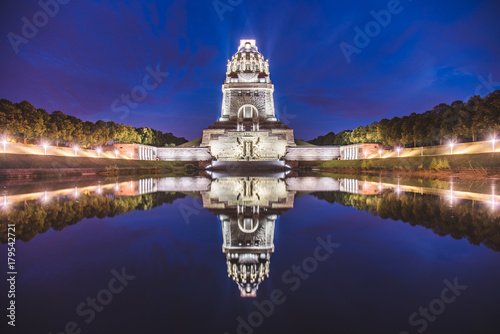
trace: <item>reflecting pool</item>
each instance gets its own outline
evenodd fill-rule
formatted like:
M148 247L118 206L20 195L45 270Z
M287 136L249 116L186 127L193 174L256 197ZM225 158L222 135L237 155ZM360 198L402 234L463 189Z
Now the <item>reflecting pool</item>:
M383 333L499 333L500 267L500 184L492 179L479 184L364 176L302 177L279 174L247 176L215 174L189 177L164 177L77 179L28 183L3 183L0 201L0 225L2 254L8 254L9 242L8 227L15 226L15 295L16 333ZM6 295L10 285L2 282L2 294ZM9 306L6 298L1 298L5 309Z

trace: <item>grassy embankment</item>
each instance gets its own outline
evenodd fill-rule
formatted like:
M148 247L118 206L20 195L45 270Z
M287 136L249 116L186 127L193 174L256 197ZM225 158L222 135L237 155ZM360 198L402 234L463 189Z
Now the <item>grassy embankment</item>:
M192 140L183 144L176 146L179 147L195 147L200 146L202 140L201 136L200 138Z
M194 167L198 165L192 162L170 161L152 161L121 159L94 158L82 157L47 156L41 155L9 154L0 154L0 171L10 170L7 175L16 175L16 170L32 170L27 172L23 171L23 174L33 175L35 177L42 177L61 176L60 174L78 175L86 172L87 168L91 173L104 174L150 173L170 172L183 171L185 167L190 165Z
M494 153L461 154L453 155L427 156L420 157L382 158L351 160L311 161L307 161L299 162L299 167L304 170L318 169L326 172L336 171L358 173L361 171L368 173L401 173L413 174L417 176L447 176L458 173L467 174L473 174L478 177L488 175L500 175L500 152Z

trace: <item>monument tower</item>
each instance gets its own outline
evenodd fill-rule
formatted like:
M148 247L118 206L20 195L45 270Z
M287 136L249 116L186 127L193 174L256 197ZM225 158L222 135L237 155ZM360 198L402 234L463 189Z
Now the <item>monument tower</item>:
M220 119L203 131L203 138L200 146L209 148L214 162L235 162L248 162L252 161L269 162L283 162L289 146L295 146L293 131L276 119L273 96L274 88L270 78L269 63L259 51L255 40L241 40L238 50L227 63L226 79L222 87L223 96Z

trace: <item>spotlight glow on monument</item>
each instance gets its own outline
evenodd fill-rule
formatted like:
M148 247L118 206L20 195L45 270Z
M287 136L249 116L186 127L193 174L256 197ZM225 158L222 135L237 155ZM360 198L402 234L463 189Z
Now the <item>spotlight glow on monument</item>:
M210 153L216 163L225 162L248 162L253 161L267 162L284 160L287 151L287 147L296 146L292 129L283 124L276 118L273 98L274 86L270 80L269 63L259 51L255 40L241 40L238 50L227 63L226 79L222 87L223 96L221 114L219 120L203 131L203 137L200 147L210 147Z

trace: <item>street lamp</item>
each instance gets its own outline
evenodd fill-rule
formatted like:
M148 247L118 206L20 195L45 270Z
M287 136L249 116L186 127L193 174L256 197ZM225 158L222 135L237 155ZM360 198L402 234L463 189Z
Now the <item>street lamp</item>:
M450 142L449 146L450 144L450 148L451 156L453 154L453 150L454 144L455 143L451 142Z
M115 155L115 158L119 157L118 156L118 152L119 154L118 150L116 150L114 151Z
M378 153L379 151L379 158L381 158L383 150L381 149L379 149Z
M2 141L3 145L3 152L6 153L6 147L7 141L5 140Z
M44 149L44 155L46 155L48 144L47 143L43 143L42 146Z
M495 146L496 138L494 135L491 140L492 144L492 151L495 152Z
M398 157L400 157L400 153L401 149L402 148L398 147L397 148Z
M130 158L133 159L133 153L131 151L130 156Z
M97 148L96 150L97 152L97 156L100 157L100 154L102 150L101 148Z
M75 153L75 156L77 156L78 146L74 146L73 148Z

